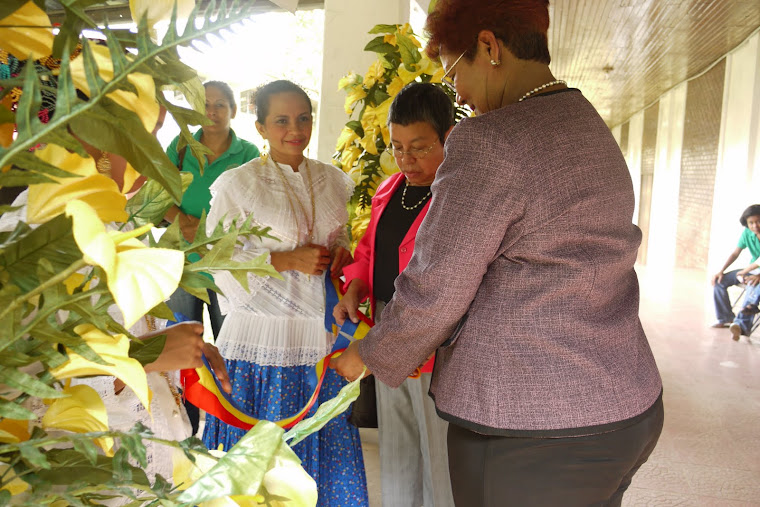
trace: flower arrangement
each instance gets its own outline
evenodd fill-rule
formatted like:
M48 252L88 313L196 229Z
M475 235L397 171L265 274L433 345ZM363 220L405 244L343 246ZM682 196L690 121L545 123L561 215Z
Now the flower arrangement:
M372 63L364 76L352 72L341 79L337 88L346 92L345 111L350 118L358 111L357 118L347 122L337 141L333 163L350 175L357 186L351 204L351 234L354 247L368 226L372 198L379 184L387 177L399 171L394 158L386 149L391 142L387 122L388 111L395 95L405 86L414 81L440 83L444 72L439 63L430 60L423 51L421 43L408 24L400 25L378 24L370 30L369 34L380 34L369 42L363 50L377 53L377 60ZM457 117L467 116L467 111L457 107ZM454 103L456 97L444 87Z
M244 222L206 234L205 216L191 245L182 241L177 221L157 241L148 233L173 203L178 203L188 182L174 167L152 133L162 105L180 126L183 142L202 161L206 148L194 140L187 126L205 124L203 88L194 70L181 62L175 49L226 29L252 13L250 4L212 3L200 13L192 0L130 0L134 19L141 19L137 33L98 27L85 11L98 0L68 0L63 3L66 16L57 33L37 1L9 0L0 5L0 187L28 187L26 207L0 206L0 220L15 214L14 229L0 233L0 505L94 505L114 497L129 497L134 505L195 505L207 501L233 502L224 505L316 504L316 489L283 439L283 429L263 422L223 456L209 453L199 440L160 441L141 424L126 432L112 431L99 393L85 384L71 385L71 379L97 375L111 375L130 387L147 408L150 398L144 365L154 361L164 346L165 335L139 341L127 329L146 315L162 318L173 316L163 301L179 287L206 300L206 289L219 290L202 272L227 269L246 287L248 274L278 276L262 257L242 264L230 258L239 235L265 235L268 231ZM177 451L184 464L175 470L175 485L160 475L149 481L142 469L146 466L145 443L150 439ZM103 152L119 155L128 162L122 186L102 173L81 142ZM194 109L178 107L163 98L164 88L181 91ZM169 28L160 43L154 40L153 23L170 14ZM125 194L140 175L148 181L130 200ZM96 44L81 35L82 28L99 32L104 44ZM190 17L183 31L177 28L177 12ZM116 305L124 319L116 321L107 311ZM201 260L192 263L191 254L200 254Z

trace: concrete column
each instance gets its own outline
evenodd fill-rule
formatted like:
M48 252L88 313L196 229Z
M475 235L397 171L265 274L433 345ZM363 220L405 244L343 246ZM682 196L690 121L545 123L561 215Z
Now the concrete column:
M708 269L711 273L717 271L735 246L742 229L738 219L744 209L751 204L760 203L760 34L756 34L727 56L722 117L712 215ZM742 256L735 266L746 265L750 258Z
M628 144L625 156L629 169L631 175L635 198L635 203L634 214L632 218L633 223L639 225L639 214L641 202L641 173L643 140L644 112L640 111L629 120L629 125Z
M686 101L687 83L682 83L661 97L659 109L652 200L647 266L658 271L670 272L675 265L676 241L679 207L679 191Z
M317 138L311 142L318 145L317 159L328 163L335 150L335 145L342 128L349 119L344 111L345 93L337 89L339 80L348 73L353 72L364 75L370 64L375 60L376 54L363 51L364 46L375 36L367 33L375 24L403 24L409 21L410 0L384 0L380 2L369 0L324 0L325 24L321 94L316 130Z

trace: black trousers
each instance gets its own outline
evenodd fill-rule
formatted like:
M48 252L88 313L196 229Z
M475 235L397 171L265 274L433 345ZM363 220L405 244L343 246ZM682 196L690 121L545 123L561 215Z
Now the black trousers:
M633 425L607 433L580 437L556 438L532 438L489 436L476 433L449 423L448 438L449 465L453 495L457 507L547 506L620 506L623 495L637 470L648 459L658 440L665 420L661 398L647 417Z

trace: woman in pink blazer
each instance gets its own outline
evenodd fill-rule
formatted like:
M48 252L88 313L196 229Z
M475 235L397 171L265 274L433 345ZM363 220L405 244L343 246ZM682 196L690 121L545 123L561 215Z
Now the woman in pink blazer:
M453 105L444 91L432 84L413 83L402 90L393 101L389 113L391 144L389 148L401 170L380 185L372 201L371 219L367 231L356 248L354 263L344 268L347 292L334 311L335 318L341 325L346 318L356 321L356 313L360 302L369 296L373 318L377 321L382 320L382 310L393 296L395 279L412 257L417 232L428 210L431 194L430 186L444 157L444 142L454 123ZM376 383L383 506L453 506L448 470L446 441L447 423L438 417L432 400L428 395L433 361L431 357L422 368L420 378L407 378L397 390L380 383Z

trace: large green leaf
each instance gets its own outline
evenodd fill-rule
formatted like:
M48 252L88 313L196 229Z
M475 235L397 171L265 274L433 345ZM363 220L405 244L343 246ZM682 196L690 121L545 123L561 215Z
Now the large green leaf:
M24 420L32 420L37 418L35 413L18 404L13 402L0 399L0 418L4 418Z
M83 482L87 484L108 484L113 481L115 472L130 476L130 483L144 487L149 487L150 483L144 471L139 468L130 465L124 458L130 454L124 449L117 452L118 457L110 458L98 455L96 464L92 465L88 456L81 453L74 449L51 449L46 452L47 461L51 466L49 470L38 472L39 478L45 480L50 484L63 486L77 482Z
M385 54L397 51L396 50L396 47L391 44L384 41L384 37L380 36L372 40L364 47L364 51L370 51L375 52L381 54Z
M123 156L137 171L151 179L158 181L170 194L177 203L181 201L182 191L181 182L178 171L168 158L155 137L145 130L138 116L107 98L102 98L100 106L94 107L72 119L72 129L85 141L105 151ZM129 132L129 136L124 135L125 131Z
M9 272L11 281L26 293L36 287L40 282L37 271L39 260L44 259L49 261L54 272L59 272L81 259L82 255L77 246L72 233L72 220L64 215L60 215L12 242L0 245L0 266Z
M421 55L419 49L408 36L400 34L397 35L398 48L403 62L406 67L409 68L421 60Z
M130 216L130 220L134 222L137 227L139 227L149 223L158 224L162 221L167 212L175 202L165 188L157 182L153 180L148 180L140 189L127 203L126 209ZM192 181L193 177L191 173L180 173L183 194Z
M282 440L284 430L271 422L262 421L255 426L226 453L213 468L182 493L178 500L192 505L230 495L255 495L258 491L264 476L276 452L281 445L285 445Z
M377 24L367 33L372 34L386 33L391 34L395 32L399 29L399 25L393 24Z
M60 392L41 381L37 378L14 368L0 368L0 383L12 387L32 396L43 398L60 398L65 396Z
M165 345L166 335L160 335L144 340L130 340L129 356L132 358L137 360L144 366L155 361L161 353Z

